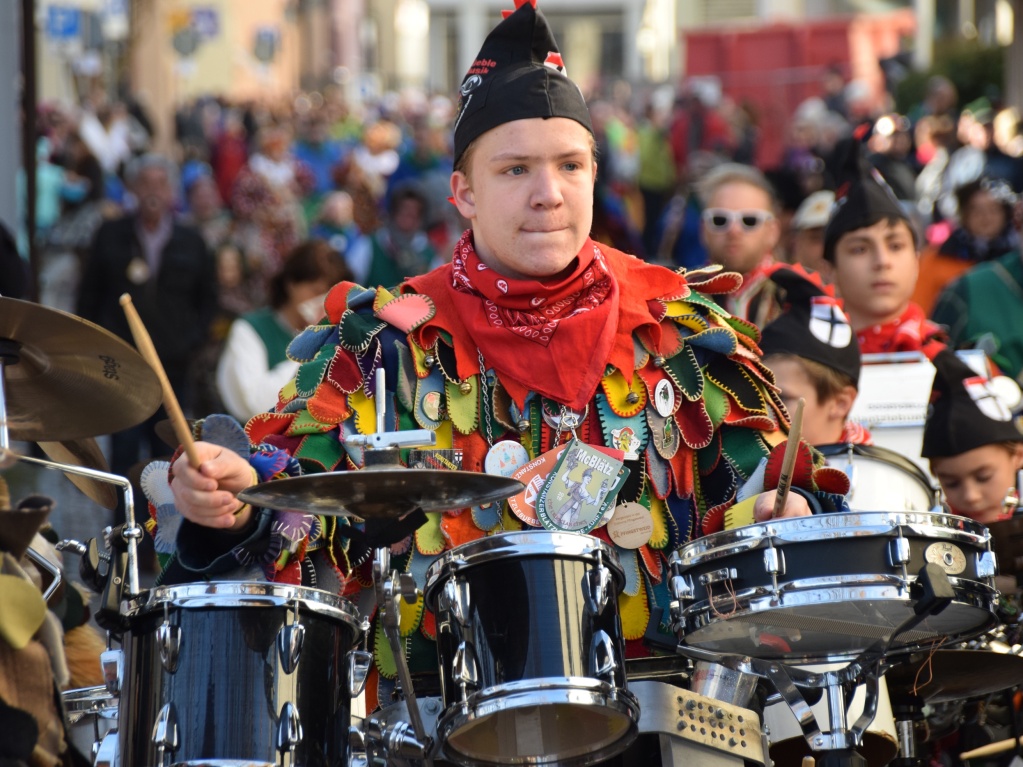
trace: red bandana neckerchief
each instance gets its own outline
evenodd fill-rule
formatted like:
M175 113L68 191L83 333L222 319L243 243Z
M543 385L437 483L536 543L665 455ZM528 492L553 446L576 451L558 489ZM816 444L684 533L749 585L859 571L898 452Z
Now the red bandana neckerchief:
M911 302L900 317L890 322L876 325L856 332L861 354L884 353L911 351L921 351L930 360L945 346L941 327L927 319L921 307Z
M451 265L452 299L474 343L483 353L486 364L493 367L503 379L526 383L538 393L574 408L585 405L605 371L605 364L617 330L619 286L593 241L587 240L577 256L574 269L567 276L551 282L506 278L481 262L474 249L471 233L467 231L455 247Z
M437 310L434 317L411 333L411 339L422 348L432 348L442 333L448 335L455 351L460 379L479 374L479 352L483 354L485 364L498 372L502 385L521 408L529 392L537 392L581 412L592 397L608 364L626 373L635 369L635 334L642 333L650 348L658 348L662 335L659 323L664 317L666 300L688 297L690 290L683 275L649 264L607 246L587 241L582 250L588 262L595 247L603 259L597 264L608 272L614 287L599 307L561 320L557 331L546 347L512 333L505 327L490 327L479 294L464 293L457 288L453 262L407 281L401 289L428 295ZM453 256L465 262L462 245L472 248L470 235L463 236ZM519 281L509 281L509 293L520 285ZM474 266L467 271L475 276L482 273ZM547 291L553 287L525 281ZM585 272L587 267L580 265L575 272ZM497 304L504 305L504 292Z

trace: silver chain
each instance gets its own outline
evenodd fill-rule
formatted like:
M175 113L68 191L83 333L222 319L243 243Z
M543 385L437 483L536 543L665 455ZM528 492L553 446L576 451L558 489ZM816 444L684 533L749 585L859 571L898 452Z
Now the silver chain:
M484 415L485 435L489 447L493 447L493 438L491 420L491 406L489 388L484 358L481 350L478 347L478 355L480 374L480 385L483 389L482 394Z

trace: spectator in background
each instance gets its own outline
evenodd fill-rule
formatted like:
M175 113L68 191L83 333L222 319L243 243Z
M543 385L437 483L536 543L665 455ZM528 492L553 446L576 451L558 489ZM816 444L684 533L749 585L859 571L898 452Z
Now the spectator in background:
M835 201L835 192L824 190L814 193L805 199L796 212L791 221L792 238L791 263L800 265L806 269L819 273L822 281L826 284L832 283L832 266L824 257L824 232Z
M337 167L344 159L346 152L342 143L330 136L330 126L326 114L320 111L316 111L306 116L299 138L294 147L294 158L307 167L313 178L311 199L314 203L334 189L334 174Z
M245 166L248 158L248 149L245 129L241 115L234 109L227 109L223 115L223 124L211 147L210 161L218 188L222 200L231 200L235 181Z
M909 121L898 113L881 116L875 123L868 144L868 160L881 174L899 200L915 201L916 164L912 152L912 140Z
M674 191L677 181L677 170L669 135L670 111L651 103L646 106L644 118L637 131L638 151L638 164L637 183L643 202L643 246L647 260L655 260L658 250L658 228L661 216Z
M185 385L193 354L206 340L209 324L216 310L217 290L214 262L199 232L174 221L174 191L177 187L177 167L164 157L152 154L134 159L127 168L126 182L138 201L138 211L103 224L97 232L81 279L76 313L131 342L131 333L119 300L122 294L129 293L148 331L174 390L186 411L192 402ZM122 476L143 456L143 444L147 445L151 456L160 455L163 447L153 427L166 416L161 409L143 424L112 435L111 471Z
M829 111L834 112L844 117L848 115L845 94L846 79L841 64L834 63L826 67L822 75L821 81L822 91L821 98Z
M920 273L913 299L927 314L931 314L939 294L949 284L976 264L998 258L1019 247L1020 239L1013 222L1013 213L1017 198L1004 180L981 178L959 187L956 193L960 224L940 246L928 246L921 255Z
M849 143L840 178L839 192L825 231L824 256L832 264L834 284L852 328L857 333L861 354L920 351L932 358L943 346L941 329L927 319L922 309L911 301L919 270L918 234L906 211L877 172L863 157L859 133Z
M353 245L361 234L354 222L354 207L351 195L344 191L337 191L331 193L324 199L312 224L310 234L311 238L324 240L347 260Z
M269 281L269 305L243 315L232 324L216 370L217 389L228 412L243 423L275 402L280 388L293 377L299 364L287 358L286 351L293 338L306 327L317 322L324 314L323 302L329 289L337 283L351 277L340 254L322 240L310 240L301 244L287 255L280 269Z
M215 252L219 246L230 238L232 229L232 219L225 209L215 181L208 173L197 176L185 190L188 206L188 213L181 218L183 222L199 230L211 251Z
M729 155L734 142L729 126L713 106L718 99L708 87L695 87L690 83L690 90L679 97L675 104L670 130L670 139L679 179L684 180L688 178L688 164L691 153L699 151Z
M389 206L387 219L384 225L369 235L358 240L353 247L347 260L357 283L372 287L379 286L390 287L396 285L405 278L422 274L431 269L437 256L423 227L427 218L428 201L418 185L409 183L394 190Z
M701 197L704 204L701 233L710 261L742 276L742 284L738 289L723 298L723 306L730 312L762 327L778 313L773 299L774 287L767 277L774 262L773 251L779 240L780 228L774 212L776 200L771 185L760 171L753 167L727 162L708 172L700 184Z

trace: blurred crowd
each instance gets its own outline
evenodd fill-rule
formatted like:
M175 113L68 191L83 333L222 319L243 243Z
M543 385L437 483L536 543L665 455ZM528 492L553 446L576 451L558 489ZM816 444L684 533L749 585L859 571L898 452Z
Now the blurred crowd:
M409 91L386 94L374 103L347 104L340 90L330 88L284 100L238 102L207 96L182 105L175 117L173 151L157 154L151 117L132 99L117 101L97 88L75 109L49 103L38 109L35 243L39 257L38 292L41 302L79 315L128 336L115 303L120 291L159 298L148 319L157 346L188 412L228 411L244 420L273 402L276 387L294 372L284 353L288 340L319 312L328 287L342 278L368 286L394 284L446 261L466 225L448 200L454 103L449 97ZM878 107L867 88L833 68L823 73L818 95L801 103L791 117L780 164L762 169L772 184L780 237L769 245L774 261L798 263L827 277L823 233L834 198L835 170L855 128L870 124L869 159L919 226L922 262L915 300L926 312L941 311L943 290L972 267L1018 249L1017 195L1023 190L1023 146L1019 114L985 98L962 105L951 81L935 76L923 101L903 115ZM711 89L687 86L641 90L620 83L590 103L600 158L593 237L651 261L692 269L725 259L710 251L699 181L722 163L755 164L758 146L757 113ZM116 472L138 456L139 435L113 467ZM26 231L14 233L23 258L27 247Z

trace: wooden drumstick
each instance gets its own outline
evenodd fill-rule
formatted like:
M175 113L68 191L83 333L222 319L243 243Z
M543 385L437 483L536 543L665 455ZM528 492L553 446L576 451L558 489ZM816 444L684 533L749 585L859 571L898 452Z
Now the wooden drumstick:
M194 468L198 468L201 462L196 451L192 435L151 339L129 296L126 292L120 299L120 303L125 313L139 352L155 372L162 388L163 403L176 436L186 452L190 465Z
M801 432L801 427L805 400L800 397L793 415L779 478L775 503L772 514L772 518L778 518L783 512L787 496L791 486L793 471L797 455Z
M803 757L803 758L801 767L815 767L815 761L814 757L810 756Z
M1017 746L1017 739L1011 738L982 746L977 748L960 754L959 758L964 761L997 755L1011 750ZM1023 735L1018 740L1019 744L1023 746Z

